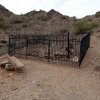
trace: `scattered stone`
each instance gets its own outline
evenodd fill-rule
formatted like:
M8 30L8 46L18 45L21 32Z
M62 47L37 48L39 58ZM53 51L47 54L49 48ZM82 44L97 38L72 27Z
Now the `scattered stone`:
M96 71L100 71L100 65L95 65L97 66L93 69Z
M38 84L37 82L37 86L40 86L39 82Z
M95 48L92 46L90 46L90 48Z
M13 73L10 73L6 76L9 77L13 76Z
M5 67L6 70L10 71L14 71L14 69L12 65L10 64L6 64Z
M39 86L41 86L41 82L39 81L37 84L37 86L41 87Z
M4 82L0 82L2 84L4 84Z
M79 61L79 57L75 56L76 57L70 58L70 61L74 62L78 62Z
M14 91L18 89L18 87L17 87L13 89L11 90Z

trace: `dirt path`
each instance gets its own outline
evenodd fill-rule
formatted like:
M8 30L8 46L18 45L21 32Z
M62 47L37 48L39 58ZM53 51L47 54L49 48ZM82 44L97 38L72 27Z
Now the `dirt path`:
M87 53L87 54L82 64L81 69L79 69L62 65L56 66L58 65L47 64L42 62L31 60L20 59L25 65L26 66L26 70L25 73L18 74L16 73L10 72L0 69L0 100L100 100L100 71L94 71L94 69L97 63L99 63L100 61L96 62L95 58L99 58L100 56L100 38L98 38L98 35L93 35L91 38L91 46Z

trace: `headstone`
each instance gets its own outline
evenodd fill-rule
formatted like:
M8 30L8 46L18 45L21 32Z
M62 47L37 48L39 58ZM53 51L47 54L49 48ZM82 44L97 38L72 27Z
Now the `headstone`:
M39 57L40 57L44 58L45 54L45 50L42 48L40 48L39 53Z

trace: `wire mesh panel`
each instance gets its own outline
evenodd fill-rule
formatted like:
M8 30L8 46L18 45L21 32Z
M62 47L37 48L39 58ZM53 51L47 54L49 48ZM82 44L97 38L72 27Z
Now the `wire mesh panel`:
M68 64L68 63L74 65L76 63L78 63L79 59L79 51L80 53L79 49L80 51L79 45L80 47L80 37L76 36L72 34L61 34L63 35L54 36L50 41L50 55L51 61L55 63Z
M81 51L84 49L82 44L82 40L81 40L80 36L77 36L73 34L65 33L64 34L48 35L27 35L11 36L9 38L9 54L13 55L17 55L24 56L27 58L38 59L42 59L48 62L55 63L68 64L75 65L75 63L78 63L79 64L82 59L83 58L79 56L83 54L81 53L84 53L85 56L85 53L83 52ZM85 39L82 39L87 42L90 40L88 40L89 38ZM81 50L80 47L80 42L81 44Z
M28 42L27 40L28 45L27 52L27 57L31 56L32 57L35 59L36 58L41 58L45 59L46 58L47 59L48 54L47 56L48 52L48 42L45 35L44 37L43 35L41 36L35 35L31 37L28 37Z

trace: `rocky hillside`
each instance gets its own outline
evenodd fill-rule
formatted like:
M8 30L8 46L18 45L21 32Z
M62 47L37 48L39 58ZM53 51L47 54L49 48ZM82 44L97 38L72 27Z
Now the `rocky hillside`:
M71 17L64 15L63 15L58 12L54 10L53 9L48 12L42 10L38 11L32 11L27 13L23 15L16 15L11 12L7 9L1 5L0 6L0 33L8 35L9 34L53 34L67 32L67 31L77 33L83 33L81 32L89 30L93 31L96 30L96 31L98 30L99 32L100 28L100 12L98 12L94 15L90 16L87 16L81 19L76 19L76 17Z
M0 16L4 17L8 17L12 15L14 13L11 12L3 6L0 4Z
M9 19L9 24L12 26L8 29L6 30L9 31L19 31L23 33L41 34L45 34L56 33L63 31L67 31L67 28L68 30L71 24L69 24L71 20L70 20L69 16L68 19L66 16L63 20L63 15L62 15L59 13L53 10L52 10L48 12L42 11L34 11L27 13L28 14L18 16L18 15L11 16Z
M16 15L11 12L1 5L0 6L0 29L4 31L5 32L7 33L5 34L11 33L16 34L20 32L20 33L27 34L31 33L32 34L55 34L61 32L59 33L64 32L66 32L71 29L72 23L73 25L73 19L75 18L71 18L67 16L63 15L58 12L54 10L53 9L48 12L42 10L38 11L32 11L27 13L23 15Z

